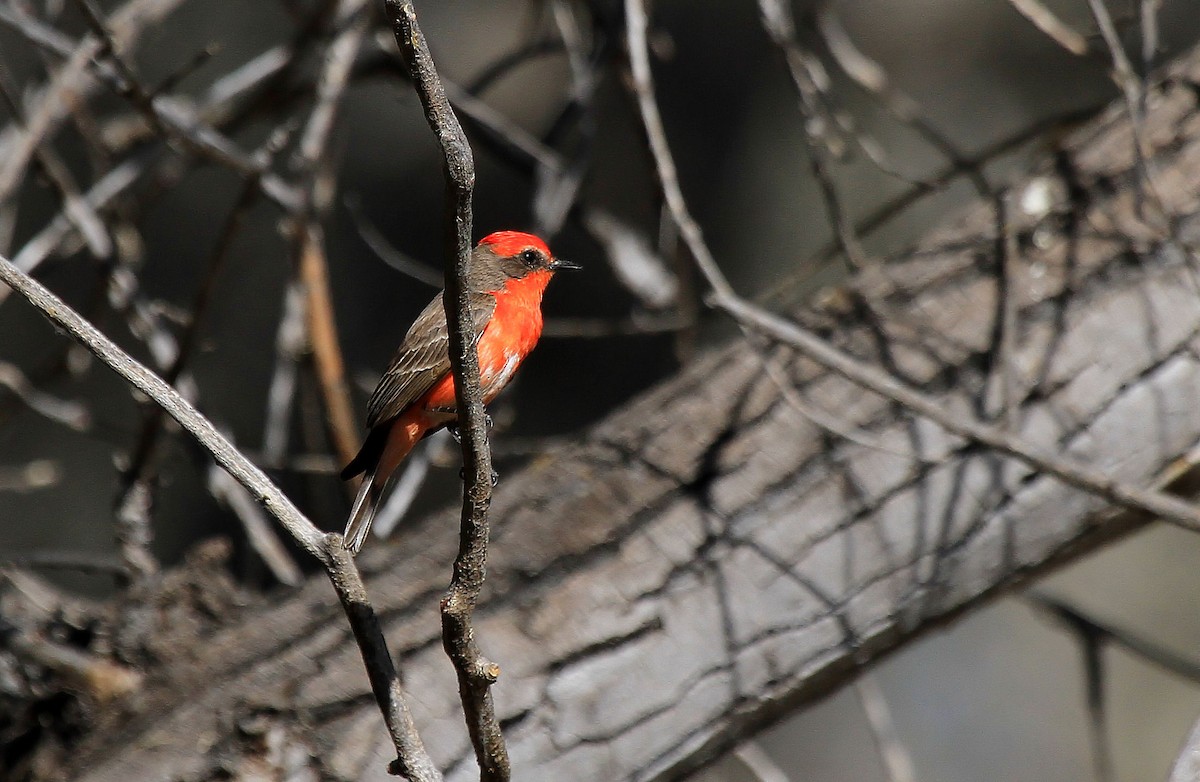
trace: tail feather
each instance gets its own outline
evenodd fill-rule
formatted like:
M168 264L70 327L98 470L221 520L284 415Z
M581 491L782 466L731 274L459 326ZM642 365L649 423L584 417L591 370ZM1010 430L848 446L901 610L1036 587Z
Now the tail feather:
M368 470L360 486L343 534L343 545L353 555L357 555L366 541L371 525L378 507L383 487L376 482L377 468Z
M373 429L359 453L343 472L343 478L352 477L359 472L365 472L343 535L343 546L355 556L365 543L384 490L394 470L432 426L423 410L401 415L391 423Z

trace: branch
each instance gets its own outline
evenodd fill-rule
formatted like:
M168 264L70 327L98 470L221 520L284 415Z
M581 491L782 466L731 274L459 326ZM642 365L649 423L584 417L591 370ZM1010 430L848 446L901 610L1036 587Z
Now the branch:
M382 712L398 756L394 766L415 782L434 782L442 777L427 755L415 727L376 616L368 600L359 573L337 534L325 534L316 528L265 474L240 453L200 412L157 375L131 357L57 297L20 270L6 258L0 257L0 281L17 291L46 316L174 418L260 504L277 519L300 546L322 564L342 603L361 651L373 691Z
M1193 532L1200 532L1200 511L1192 504L1155 489L1140 489L1112 479L1102 472L1076 463L1064 456L1046 452L1001 429L956 414L931 397L902 383L882 370L852 357L794 323L757 308L734 296L715 293L712 299L714 306L727 312L740 323L773 339L796 349L819 365L932 421L949 432L981 444L1018 460L1037 471L1053 476L1070 486L1098 496L1113 504L1166 521Z
M473 331L468 287L472 250L472 197L475 175L472 152L460 124L446 96L411 2L400 0L385 0L388 18L428 120L443 150L447 191L445 305L449 330L449 351L454 380L466 482L461 520L460 543L450 586L442 600L443 644L456 669L462 701L482 780L507 780L510 775L509 760L489 688L499 675L499 667L483 657L474 636L471 620L484 581L489 533L488 512L492 495L491 456L487 441L475 335Z

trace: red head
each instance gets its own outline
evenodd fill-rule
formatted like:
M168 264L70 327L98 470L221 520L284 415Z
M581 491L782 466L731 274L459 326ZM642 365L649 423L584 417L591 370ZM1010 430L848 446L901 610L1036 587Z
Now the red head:
M537 280L543 288L553 272L562 269L579 269L577 265L554 257L547 245L535 235L514 231L500 231L489 234L480 241L475 251L476 263L473 267L476 275L473 287L478 290L492 291L501 286L506 280L529 278Z
M548 258L553 257L547 245L537 236L527 233L515 231L497 231L486 236L478 242L481 247L488 247L498 256L514 256L527 249L533 249L541 252Z

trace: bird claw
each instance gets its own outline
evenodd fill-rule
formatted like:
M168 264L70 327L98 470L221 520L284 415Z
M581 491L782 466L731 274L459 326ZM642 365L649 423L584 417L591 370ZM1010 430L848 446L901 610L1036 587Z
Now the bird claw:
M493 469L490 474L490 482L492 487L494 488L498 485L499 479L499 473ZM464 469L460 469L459 476L463 481L468 480Z
M456 442L461 445L462 441L462 433L457 424L446 425L447 430ZM484 417L485 428L490 431L494 426L493 418L485 412Z

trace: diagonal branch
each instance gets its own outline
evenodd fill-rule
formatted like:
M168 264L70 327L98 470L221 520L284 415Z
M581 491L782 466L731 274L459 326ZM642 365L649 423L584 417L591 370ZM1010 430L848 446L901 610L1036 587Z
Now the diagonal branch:
M368 600L360 574L337 534L320 532L260 469L243 456L198 410L152 371L136 361L55 295L21 271L6 258L0 257L0 282L8 285L128 382L158 404L212 455L213 459L274 516L302 548L322 564L342 603L361 651L373 691L398 754L394 766L415 782L435 782L442 777L428 756L416 729L375 612Z

